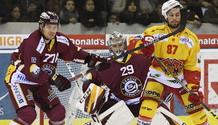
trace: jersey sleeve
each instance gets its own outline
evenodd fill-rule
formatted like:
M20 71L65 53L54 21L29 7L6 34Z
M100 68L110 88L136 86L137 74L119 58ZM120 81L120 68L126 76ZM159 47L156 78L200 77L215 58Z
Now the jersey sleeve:
M200 49L200 45L197 37L194 37L194 39L192 39L194 44L190 50L190 54L186 61L184 65L184 77L187 82L187 83L198 84L198 85L200 84L201 70L201 62Z
M153 40L153 37L149 35L145 35L141 34L143 35L137 36L135 37L130 40L129 43L128 48L127 46L128 51L138 47L149 42ZM154 44L152 44L139 50L133 52L132 55L139 54L143 54L145 55L145 59L146 58L152 55L154 51Z
M138 37L140 36L136 37L135 37L129 40L129 43L127 49L128 51L138 47L141 46L139 45L143 43L142 42L140 38ZM138 54L144 54L139 50L135 51L131 54L133 55Z
M101 77L99 72L95 70L91 72L86 76L85 81L83 85L83 91L84 91L88 88L91 83L95 83L93 84L100 86L102 83Z
M87 75L86 80L88 80L97 85L100 86L102 83L103 82L101 77L101 73L95 70L93 71Z
M59 33L59 35L57 35L58 51L59 52L60 52L59 58L60 58L66 61L73 61L77 63L81 63L83 64L85 63L85 59L88 54L88 52L84 51L79 47L75 46L72 42L72 41L62 34Z

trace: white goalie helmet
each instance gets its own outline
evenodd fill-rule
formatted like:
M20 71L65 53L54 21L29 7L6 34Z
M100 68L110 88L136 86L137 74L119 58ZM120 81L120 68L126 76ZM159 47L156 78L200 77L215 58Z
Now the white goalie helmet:
M163 4L162 7L162 14L166 20L167 16L167 12L173 8L177 6L181 7L179 8L183 8L183 7L178 1L174 0L169 0Z
M109 36L109 40L107 42L110 53L115 56L118 56L125 52L126 52L127 46L127 42L124 36L120 33L116 31L115 31ZM123 43L124 45L124 49L123 50L119 50L115 52L112 48L112 45L117 44L119 43Z

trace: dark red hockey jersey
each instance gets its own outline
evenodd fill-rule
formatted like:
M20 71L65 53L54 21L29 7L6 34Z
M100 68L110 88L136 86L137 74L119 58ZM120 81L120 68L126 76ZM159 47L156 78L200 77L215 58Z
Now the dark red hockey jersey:
M129 54L125 62L121 62L115 61L111 62L111 66L110 68L103 71L104 72L93 71L87 75L87 79L89 79L91 83L98 85L104 84L111 90L113 98L118 101L120 100L124 100L127 104L138 103L139 103L138 97L139 98L145 82L147 75L147 73L151 64L151 60L149 59L145 59L143 54L131 55Z
M34 85L41 84L45 83L50 75L55 73L57 65L57 59L59 58L68 61L73 61L79 63L84 63L86 57L88 53L84 51L83 51L74 45L73 44L65 35L59 32L57 32L55 38L51 40L49 44L46 44L42 35L39 30L36 30L27 37L29 38L24 39L17 51L12 54L11 59L11 64L12 66L7 70L10 70L14 69L11 67L16 66L15 67L14 71L7 71L10 73L7 73L6 78L6 83L13 82L28 84ZM39 66L40 72L41 73L36 73L30 71L32 70L36 70L33 68L38 68Z

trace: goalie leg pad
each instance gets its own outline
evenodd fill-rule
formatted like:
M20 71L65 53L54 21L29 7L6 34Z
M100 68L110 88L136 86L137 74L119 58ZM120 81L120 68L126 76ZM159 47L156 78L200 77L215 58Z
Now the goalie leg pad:
M186 125L184 122L172 113L163 107L159 107L157 110L155 115L153 119L152 120L152 125L162 124L166 122L170 124L171 125L171 124L175 125L173 124L178 125Z
M76 105L77 108L89 114L93 114L94 112L98 111L101 106L103 103L105 99L105 97L104 97L106 92L107 91L102 88L92 83L91 83L88 88L83 95L79 101Z
M36 112L34 108L30 106L26 106L28 107L24 107L18 110L17 113L17 118L13 120L15 122L21 124L32 124L33 122L36 118Z
M151 118L151 120L154 116L156 112L156 110L158 106L158 102L155 101L151 99L144 99L142 102L139 113L141 116L146 116L144 117Z
M201 110L199 111L189 115L193 122L197 125L204 125L204 124L207 120L207 116L205 111L203 110Z
M56 106L52 108L53 109L47 112L46 113L47 117L48 115L50 125L62 125L66 122L64 122L65 116L65 109L63 105L61 104L60 104L56 105Z
M107 110L101 114L99 116L100 121L101 119L102 124L109 125L126 125L131 123L134 119L135 118L132 113L126 105L124 101L120 100L122 101L120 101Z

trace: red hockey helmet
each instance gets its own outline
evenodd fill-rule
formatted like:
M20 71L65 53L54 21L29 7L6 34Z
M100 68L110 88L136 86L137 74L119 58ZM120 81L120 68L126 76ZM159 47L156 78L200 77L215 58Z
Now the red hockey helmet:
M42 12L40 16L39 23L40 24L58 24L59 26L59 18L57 14L53 12L49 11L44 11L46 12Z

